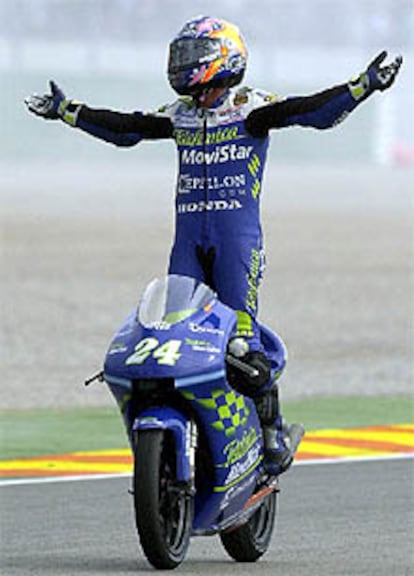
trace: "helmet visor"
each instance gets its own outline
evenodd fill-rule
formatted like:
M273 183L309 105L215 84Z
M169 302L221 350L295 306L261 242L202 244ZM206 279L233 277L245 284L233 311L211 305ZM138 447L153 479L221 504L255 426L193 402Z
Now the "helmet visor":
M221 56L221 45L219 39L203 38L189 38L187 39L179 39L172 42L170 46L168 69L169 72L177 72L206 63L213 61Z

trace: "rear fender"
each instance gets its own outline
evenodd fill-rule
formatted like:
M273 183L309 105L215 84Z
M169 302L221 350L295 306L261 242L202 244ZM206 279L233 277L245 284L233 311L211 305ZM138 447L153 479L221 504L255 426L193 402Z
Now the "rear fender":
M134 439L136 441L137 432L145 430L167 430L171 432L174 439L176 450L176 466L177 480L180 482L190 483L194 486L195 470L195 455L197 443L197 432L195 423L174 408L168 407L151 407L140 414L134 421L132 430Z

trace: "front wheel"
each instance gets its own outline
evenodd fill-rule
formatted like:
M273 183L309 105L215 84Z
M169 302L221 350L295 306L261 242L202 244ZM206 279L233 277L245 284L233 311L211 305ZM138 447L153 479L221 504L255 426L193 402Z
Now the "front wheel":
M134 498L136 525L143 550L149 562L155 567L161 569L171 569L177 567L184 559L189 543L192 528L193 500L186 492L184 487L178 485L176 478L176 449L173 439L169 433L161 430L145 430L138 433L135 451L134 482Z
M247 523L239 527L220 534L221 541L228 554L235 560L239 562L254 562L266 552L270 544L275 522L277 502L277 492L272 492L263 502L250 518Z

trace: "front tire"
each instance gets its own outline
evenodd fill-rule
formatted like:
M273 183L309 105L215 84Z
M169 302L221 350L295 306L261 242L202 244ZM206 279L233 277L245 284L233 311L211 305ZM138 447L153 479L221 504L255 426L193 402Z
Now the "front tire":
M239 562L254 562L260 558L267 550L270 544L275 522L277 503L277 492L272 492L263 502L250 518L247 523L239 527L220 534L221 541L228 554L235 560Z
M192 498L185 492L184 487L178 485L176 478L176 451L173 439L168 432L160 430L147 430L138 432L135 450L134 483L134 498L136 525L142 547L149 562L155 567L161 569L171 569L176 567L183 561L188 547L192 529L193 505Z

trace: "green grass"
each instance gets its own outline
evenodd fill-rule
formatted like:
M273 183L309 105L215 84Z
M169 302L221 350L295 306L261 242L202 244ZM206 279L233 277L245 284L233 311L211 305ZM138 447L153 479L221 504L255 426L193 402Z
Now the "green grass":
M325 398L312 398L302 401L287 403L282 406L282 412L287 421L298 421L303 423L308 430L326 428L344 428L375 425L382 425L414 422L414 396L396 396Z
M120 448L126 448L128 445L122 420L115 405L113 408L72 409L1 410L1 436L0 459L5 459L63 453L75 451ZM312 398L306 400L284 403L282 413L289 422L295 421L304 423L307 430L336 427L349 427L414 422L414 398L407 396L385 397Z
M0 459L7 459L21 457L54 454L85 450L98 450L108 448L122 448L128 446L121 417L114 405L114 408L68 409L5 410L0 412L1 422L1 436Z

